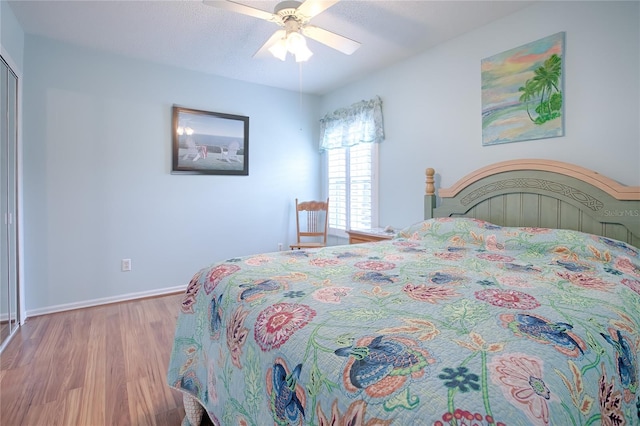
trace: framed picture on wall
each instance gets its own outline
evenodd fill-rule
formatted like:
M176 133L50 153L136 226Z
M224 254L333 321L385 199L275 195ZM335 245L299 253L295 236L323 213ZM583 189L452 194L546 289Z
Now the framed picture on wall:
M482 60L481 66L482 86L482 142L483 146L522 141L559 137L564 135L564 86L563 69L565 32L560 32L487 58Z
M234 175L248 175L249 153L249 117L187 108L174 105L172 111L172 174Z

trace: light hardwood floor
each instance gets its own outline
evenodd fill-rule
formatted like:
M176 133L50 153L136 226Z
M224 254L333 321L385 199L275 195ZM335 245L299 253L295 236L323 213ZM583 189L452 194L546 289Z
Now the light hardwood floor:
M23 425L80 425L84 426L121 425L179 425L184 415L181 394L167 386L165 379L181 295L177 294L101 306L29 318L0 356L0 426Z

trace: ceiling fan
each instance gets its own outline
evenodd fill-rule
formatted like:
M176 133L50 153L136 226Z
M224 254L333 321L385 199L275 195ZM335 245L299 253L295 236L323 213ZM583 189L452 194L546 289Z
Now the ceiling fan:
M298 62L306 61L313 54L306 45L305 36L310 38L348 55L352 54L360 47L360 43L322 28L307 24L311 19L335 4L340 0L329 0L283 1L277 4L273 13L242 4L235 1L228 0L224 1L203 0L204 4L254 17L274 23L284 28L276 31L256 53L254 57L262 55L265 51L269 51L274 56L284 61L288 52L293 54Z

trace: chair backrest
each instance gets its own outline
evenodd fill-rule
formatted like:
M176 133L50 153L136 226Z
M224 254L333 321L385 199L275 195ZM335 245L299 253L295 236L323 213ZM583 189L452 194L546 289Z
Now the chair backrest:
M328 227L328 211L329 197L326 201L308 201L300 202L296 197L296 216L297 244L304 244L303 238L316 239L315 244L326 245L327 241Z

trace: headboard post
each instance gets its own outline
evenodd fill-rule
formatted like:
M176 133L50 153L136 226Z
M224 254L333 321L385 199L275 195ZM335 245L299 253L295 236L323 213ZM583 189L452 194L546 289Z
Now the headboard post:
M430 219L434 217L433 215L434 209L436 206L436 201L434 180L435 170L432 168L427 168L425 174L426 172L426 185L424 203L424 219Z

